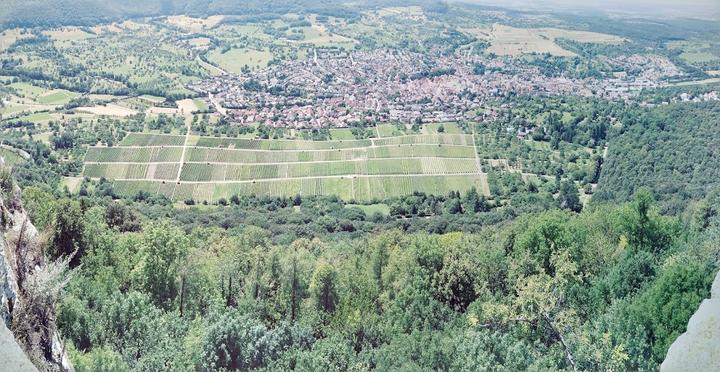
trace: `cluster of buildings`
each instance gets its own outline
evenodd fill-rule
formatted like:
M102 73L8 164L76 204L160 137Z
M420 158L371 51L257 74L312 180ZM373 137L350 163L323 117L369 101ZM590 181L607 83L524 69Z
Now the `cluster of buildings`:
M234 120L241 123L260 122L279 127L342 127L362 120L377 122L397 121L409 123L416 122L434 122L481 119L484 114L480 109L488 99L513 94L539 93L592 95L592 91L581 82L566 78L542 76L535 67L524 67L519 63L487 59L480 57L429 55L401 51L375 50L321 56L301 61L293 61L240 75L221 75L190 86L190 88L202 94L212 94ZM483 66L480 73L477 65Z
M693 102L695 103L711 101L720 101L720 93L717 91L712 91L702 94L698 94L682 93L677 100L684 102Z
M489 100L510 95L532 94L598 96L625 100L643 87L657 87L663 78L681 73L671 62L655 56L634 56L612 60L614 64L623 66L637 64L642 67L638 72L628 68L628 73L606 80L545 76L539 70L520 59L489 59L481 56L425 54L394 50L375 50L371 51L338 52L322 55L314 53L313 58L274 65L267 68L238 75L219 75L189 86L195 92L213 97L213 102L221 105L232 120L239 123L264 123L269 126L297 128L342 127L365 121L378 123L396 121L407 123L461 121L475 121L485 119L484 104Z
M671 61L667 57L655 55L631 55L605 59L605 61L617 71L611 79L604 80L596 92L597 95L608 99L628 101L636 95L641 90L661 87L666 85L666 80L670 78L681 78L685 73Z

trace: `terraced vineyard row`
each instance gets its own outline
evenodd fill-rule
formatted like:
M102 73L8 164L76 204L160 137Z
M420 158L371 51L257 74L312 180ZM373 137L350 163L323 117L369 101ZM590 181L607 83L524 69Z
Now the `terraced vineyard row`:
M101 164L85 164L84 176L92 178L99 178L103 177L109 179L129 179L174 180L177 176L179 168L179 164L126 164L105 163Z
M184 136L133 133L128 135L118 147L91 147L86 154L84 176L94 178L114 179L118 194L133 194L141 190L165 195L176 201L189 199L213 201L236 194L277 195L336 195L348 199L365 200L403 195L418 191L444 195L452 190L464 191L473 186L487 193L488 189L484 174L479 169L471 134L425 134L362 140L321 141L261 140L191 136L186 147Z
M115 181L115 190L120 194L133 195L139 191L162 194L177 201L190 199L216 201L222 198L228 199L233 195L263 195L276 196L313 195L336 195L346 200L369 200L408 195L415 191L438 194L446 194L454 190L466 190L474 186L480 191L487 193L487 181L485 175L437 176L414 175L416 176L399 176L387 177L359 176L340 178L312 178L294 179L279 181L275 180L253 181L237 183L181 183L154 181Z
M152 147L138 148L116 147L90 147L85 158L85 162L179 162L181 157L182 151L182 147Z
M434 145L401 145L381 147L373 147L361 149L339 149L334 151L320 150L298 150L292 151L219 149L194 147L188 148L185 160L191 162L250 163L310 162L331 161L342 161L362 159L418 157L459 158L474 158L473 147ZM182 147L90 147L84 161L105 163L120 162L179 162L182 152Z
M121 146L181 146L185 143L185 136L177 135L156 134L138 133L130 133L118 144Z

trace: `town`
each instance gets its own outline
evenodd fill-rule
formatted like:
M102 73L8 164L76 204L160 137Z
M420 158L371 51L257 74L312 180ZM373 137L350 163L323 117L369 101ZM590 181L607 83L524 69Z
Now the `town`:
M680 74L680 70L664 57L648 57L633 56L609 61L625 72L617 73L610 79L585 78L581 79L564 76L545 76L539 69L518 59L496 58L458 53L447 55L439 53L422 54L405 51L384 50L316 53L311 58L272 65L264 69L238 74L222 74L191 85L190 89L207 96L220 112L228 115L232 121L242 124L259 122L274 127L301 128L344 127L361 122L392 122L413 123L462 121L476 121L484 119L492 112L485 108L488 101L510 95L530 94L595 96L626 101L642 89L662 86L663 79Z

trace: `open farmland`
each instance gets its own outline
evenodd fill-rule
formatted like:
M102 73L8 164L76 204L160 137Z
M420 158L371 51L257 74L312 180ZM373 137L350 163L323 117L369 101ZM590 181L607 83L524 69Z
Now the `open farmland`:
M489 29L476 28L462 30L479 38L488 40L491 45L488 51L499 55L517 56L522 54L543 53L548 53L555 56L571 57L576 55L554 43L556 39L567 39L585 43L610 44L620 44L625 40L617 36L593 32L566 30L554 28L518 28L499 24L495 24Z
M460 134L434 134L408 135L375 139L322 141L268 140L190 136L186 147L184 136L131 133L116 147L90 147L85 158L84 176L97 179L103 177L114 180L116 190L119 194L132 195L140 191L162 194L179 203L189 199L212 202L238 194L285 196L300 195L338 195L344 199L368 201L381 198L406 195L416 191L445 195L450 191L465 191L473 187L487 194L489 190L485 174L479 169L472 135Z

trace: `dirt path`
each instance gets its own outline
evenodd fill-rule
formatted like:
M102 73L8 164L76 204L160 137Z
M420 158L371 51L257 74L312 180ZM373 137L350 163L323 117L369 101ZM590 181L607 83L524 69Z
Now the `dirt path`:
M474 153L476 161L476 164L478 168L478 172L481 176L486 174L482 171L481 163L478 152L477 147L477 145L475 133L475 125L473 125L472 137L473 143Z
M209 99L213 105L216 109L217 112L224 116L227 116L227 110L223 107L222 106L219 101L216 100L212 93L208 94Z
M182 172L184 165L184 161L187 149L187 146L189 139L191 131L191 124L192 124L191 120L187 117L185 118L187 127L184 143L182 147L183 149L180 160L176 180L174 181L179 185ZM176 188L173 189L173 194L171 195L171 199L174 198L175 190Z

